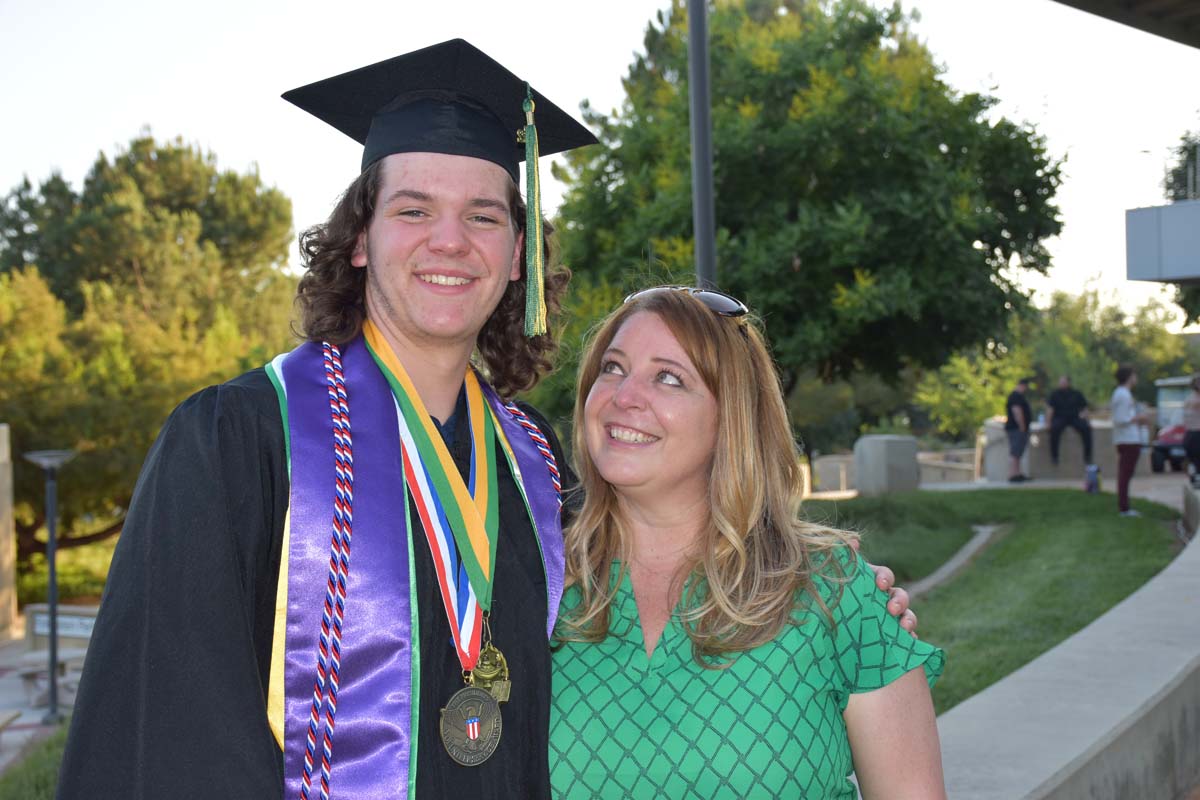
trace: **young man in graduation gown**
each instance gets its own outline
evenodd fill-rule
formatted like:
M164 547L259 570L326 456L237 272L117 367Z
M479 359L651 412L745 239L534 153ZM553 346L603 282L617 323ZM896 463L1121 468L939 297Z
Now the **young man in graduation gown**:
M263 368L198 393L175 410L147 458L114 560L89 653L62 771L59 797L121 798L322 796L323 790L344 798L447 797L547 797L548 637L561 592L562 558L557 475L563 456L544 419L504 401L548 371L554 346L544 323L567 285L566 270L542 274L540 213L527 228L517 165L536 144L546 154L596 141L587 130L483 53L456 40L295 90L284 97L364 143L363 170L327 221L302 239L306 271L297 295L306 344ZM484 667L508 669L485 686L468 687L463 677ZM529 272L546 293L527 291ZM475 352L485 377L470 366ZM475 689L453 707L458 692Z
M544 327L566 286L566 272L545 268L542 217L519 197L518 163L527 161L526 191L537 201L536 156L596 141L584 128L483 53L458 39L294 90L284 97L364 144L363 170L325 223L301 237L306 271L297 293L305 344L264 367L190 397L168 419L144 466L114 560L87 659L60 777L59 798L321 797L548 798L549 635L562 590L561 486L572 481L549 425L531 409L505 402L547 372L555 345Z

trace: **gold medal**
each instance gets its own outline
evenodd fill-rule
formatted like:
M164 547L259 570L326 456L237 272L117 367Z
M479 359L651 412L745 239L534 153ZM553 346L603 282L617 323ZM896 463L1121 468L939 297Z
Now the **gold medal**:
M497 749L502 731L502 720L499 705L490 692L476 686L468 686L454 693L441 713L440 732L443 744L451 759L464 766L478 766L487 760Z
M469 685L478 687L490 692L498 703L506 703L509 698L511 686L506 660L502 653L490 640L490 630L485 626L489 639L486 644L481 650L478 662L467 680Z
M481 649L473 670L465 672L463 676L467 686L454 694L441 713L440 732L443 744L452 759L463 766L477 766L487 760L497 749L502 731L502 719L499 703L508 702L510 691L509 670L504 655L491 641L490 616L486 611L482 616Z

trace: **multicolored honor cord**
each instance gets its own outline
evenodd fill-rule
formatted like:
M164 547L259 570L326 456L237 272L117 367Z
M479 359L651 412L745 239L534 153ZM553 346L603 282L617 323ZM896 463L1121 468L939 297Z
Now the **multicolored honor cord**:
M465 482L405 370L376 326L367 320L363 332L369 350L390 385L396 401L405 480L416 507L431 550L447 617L453 634L455 647L464 671L474 670L481 648L482 614L490 610L499 522L496 446L497 436L502 436L473 371L467 370L465 381L472 449L469 482Z

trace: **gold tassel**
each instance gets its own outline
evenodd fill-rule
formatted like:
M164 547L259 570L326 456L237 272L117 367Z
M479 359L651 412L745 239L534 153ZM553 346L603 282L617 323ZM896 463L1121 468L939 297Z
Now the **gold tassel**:
M547 333L547 314L544 296L544 271L543 224L540 197L537 130L534 121L534 103L530 87L526 82L527 95L523 105L527 124L522 132L525 145L527 218L526 223L526 303L525 336L531 337Z

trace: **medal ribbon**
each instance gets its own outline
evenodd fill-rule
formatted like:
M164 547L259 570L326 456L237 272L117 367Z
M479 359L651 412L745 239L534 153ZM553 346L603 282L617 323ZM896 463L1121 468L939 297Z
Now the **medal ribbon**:
M490 610L499 522L496 447L497 436L502 436L473 371L466 371L465 382L471 440L471 464L468 483L464 481L430 415L405 370L376 326L368 320L363 327L368 349L390 385L396 403L405 481L413 498L433 556L440 589L460 662L465 671L473 670L480 654L482 613Z

